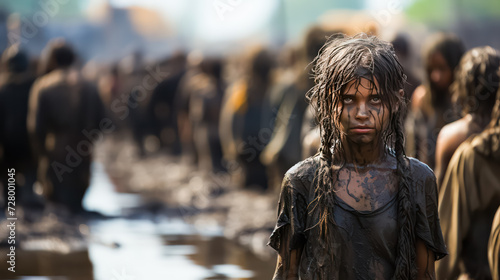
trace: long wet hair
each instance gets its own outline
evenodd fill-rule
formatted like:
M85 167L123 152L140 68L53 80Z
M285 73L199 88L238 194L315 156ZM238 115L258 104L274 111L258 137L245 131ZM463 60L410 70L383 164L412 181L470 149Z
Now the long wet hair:
M452 82L454 78L455 69L458 65L462 56L465 52L465 48L460 38L451 33L443 33L439 32L429 37L424 44L423 48L422 56L424 64L424 68L427 72L430 55L437 53L441 54L452 71ZM430 75L431 73L426 73L425 78L423 83L426 90L429 94L430 100L432 107L436 107L440 101L448 95L449 89L444 92L439 92L439 90L435 88L431 82Z
M455 72L455 79L451 86L455 101L462 109L463 116L469 113L474 113L491 116L496 100L496 94L500 86L500 56L498 52L489 46L477 47L470 50L464 54Z
M500 89L498 89L496 97L496 101L493 110L491 120L486 129L490 131L488 135L483 153L484 154L489 157L492 156L499 158L500 156Z
M336 179L332 172L332 164L339 165L341 169L346 163L346 152L342 143L342 132L339 128L343 105L342 96L349 84L354 81L354 86L358 86L362 78L369 80L373 89L379 94L385 108L384 112L389 114L388 123L383 124L383 130L380 136L386 148L384 152L392 154L397 159L398 191L398 250L394 279L412 279L416 276L415 253L415 236L413 228L413 197L410 187L409 168L404 149L403 116L406 109L407 100L400 93L406 81L406 77L393 49L392 45L373 36L359 34L353 37L343 36L337 36L326 43L314 61L314 66L313 70L315 85L307 94L308 99L315 111L321 134L321 144L318 152L320 156L320 162L314 182L315 186L315 199L309 206L309 210L314 209L318 210L320 214L317 224L321 233L319 243L329 250L328 245L333 243L327 239L337 235L330 233L336 229L335 220L331 217L329 195ZM328 223L333 223L333 229Z
M500 153L500 55L496 50L488 46L483 47L477 47L470 50L463 56L456 71L455 80L452 85L455 101L462 109L462 115L469 113L482 115L490 118L489 124L486 125L486 129L490 132L484 135L485 141L480 151L488 157Z

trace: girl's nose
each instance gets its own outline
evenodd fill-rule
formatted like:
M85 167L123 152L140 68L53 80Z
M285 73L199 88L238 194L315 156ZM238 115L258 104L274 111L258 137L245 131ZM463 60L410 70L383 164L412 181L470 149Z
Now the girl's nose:
M362 119L363 120L368 118L369 116L368 109L367 111L367 106L364 104L360 104L357 108L356 112L356 116L354 116L358 119Z

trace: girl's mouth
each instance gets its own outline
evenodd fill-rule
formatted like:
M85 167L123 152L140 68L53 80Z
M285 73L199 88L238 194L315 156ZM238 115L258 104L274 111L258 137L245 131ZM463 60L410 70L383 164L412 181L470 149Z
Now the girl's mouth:
M364 134L369 133L373 131L373 128L369 127L363 127L359 126L361 127L355 127L350 129L351 131L352 132L356 134Z

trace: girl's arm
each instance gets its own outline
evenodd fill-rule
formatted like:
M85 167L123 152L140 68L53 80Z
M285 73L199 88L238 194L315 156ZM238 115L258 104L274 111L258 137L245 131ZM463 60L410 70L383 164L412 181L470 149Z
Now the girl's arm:
M273 280L286 280L291 279L298 280L299 265L304 246L306 242L306 238L304 231L307 213L307 204L303 193L306 193L303 183L297 178L296 174L289 174L290 170L286 174L283 180L281 193L278 205L278 216L275 228L269 239L268 245L272 247L279 255Z
M279 253L277 261L277 264L273 280L299 280L298 273L298 269L300 257L302 252L302 248L298 249L294 249L288 254L282 254L282 252ZM287 256L288 260L281 256Z
M429 249L421 239L417 238L416 247L416 258L418 275L416 279L421 280L436 279L434 261L435 263L435 257L434 252Z

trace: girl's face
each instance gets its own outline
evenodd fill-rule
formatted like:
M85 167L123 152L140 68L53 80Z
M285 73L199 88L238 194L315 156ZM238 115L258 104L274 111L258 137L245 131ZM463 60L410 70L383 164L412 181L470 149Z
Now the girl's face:
M372 143L378 140L381 136L383 131L387 126L389 118L389 111L383 103L381 98L370 81L362 77L359 81L355 80L348 84L345 91L342 96L342 103L343 109L340 118L340 129L347 139L357 144L363 145Z

